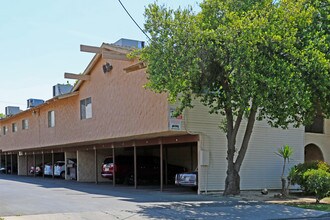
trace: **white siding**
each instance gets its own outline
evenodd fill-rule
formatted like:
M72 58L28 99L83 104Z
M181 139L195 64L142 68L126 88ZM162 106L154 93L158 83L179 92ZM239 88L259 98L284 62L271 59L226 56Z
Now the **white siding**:
M241 190L249 189L274 188L281 188L280 178L282 169L283 160L275 154L276 150L286 144L294 147L294 154L289 166L291 166L297 163L303 162L304 158L304 132L303 128L283 130L278 128L271 128L267 123L263 122L256 122L247 153L242 166L240 174L241 178ZM185 110L185 125L188 131L192 133L196 133L200 134L199 150L206 150L210 152L209 167L203 167L199 166L199 182L201 191L223 190L226 176L227 163L226 159L227 143L226 136L219 128L219 123L222 118L218 115L210 115L207 108L201 104L196 102L194 108ZM244 121L237 138L237 147L240 146L246 121Z

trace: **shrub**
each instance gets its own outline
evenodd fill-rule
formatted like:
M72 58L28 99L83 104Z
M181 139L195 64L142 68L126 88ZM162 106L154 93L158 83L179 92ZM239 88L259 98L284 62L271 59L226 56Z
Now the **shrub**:
M306 180L304 177L304 173L309 170L322 170L326 172L330 172L330 165L325 162L319 161L313 161L311 162L307 162L298 164L292 167L289 174L288 178L290 181L292 185L296 184L300 185L302 189L306 192L309 190L306 190Z
M318 170L309 170L304 173L303 177L306 181L306 189L310 192L315 194L316 199L316 203L319 203L319 201L329 195L330 195L330 173L326 171L321 169L316 169Z

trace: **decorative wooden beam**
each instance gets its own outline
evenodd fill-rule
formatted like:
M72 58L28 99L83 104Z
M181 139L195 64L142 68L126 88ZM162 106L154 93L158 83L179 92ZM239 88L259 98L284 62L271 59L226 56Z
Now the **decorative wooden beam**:
M121 60L126 61L130 61L130 60L126 55L126 54L113 53L115 52L103 50L102 53L102 58L107 59Z
M146 68L147 66L144 62L141 62L134 64L125 68L124 67L124 71L126 71L126 73L134 72L135 71Z
M95 53L99 54L102 53L102 48L93 46L84 45L80 45L80 51L83 52Z
M65 73L64 76L64 78L71 79L84 80L88 80L86 81L90 80L90 75L75 74L71 73Z

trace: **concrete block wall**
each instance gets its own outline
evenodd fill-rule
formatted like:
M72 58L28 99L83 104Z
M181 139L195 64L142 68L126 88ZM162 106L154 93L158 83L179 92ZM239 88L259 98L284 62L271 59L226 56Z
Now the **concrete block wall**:
M27 159L27 155L21 155L23 156L18 156L18 162L17 160L18 164L17 163L18 167L17 165L18 168L18 175L28 175L27 165L26 161Z
M68 152L64 152L65 161L67 164L67 159L77 159L77 152L75 151L66 151ZM67 168L65 171L66 176L65 174L65 179L68 180L70 180L71 179L67 172ZM76 175L78 175L77 173Z
M95 182L95 154L94 150L90 150L92 151L77 151L77 181L84 182Z

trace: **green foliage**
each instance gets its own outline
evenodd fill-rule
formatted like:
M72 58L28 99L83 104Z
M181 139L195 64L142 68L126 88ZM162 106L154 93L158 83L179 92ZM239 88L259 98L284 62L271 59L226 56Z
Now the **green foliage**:
M6 114L1 113L0 114L0 119L3 118L7 117L4 115Z
M277 150L279 151L275 153L277 154L277 155L281 157L285 160L288 160L288 162L293 153L293 148L288 145L286 145L281 148Z
M284 174L285 170L286 162L289 162L291 155L292 157L293 152L293 148L288 145L283 146L282 148L278 149L278 152L276 152L277 155L283 158L284 162L283 160L283 166L281 178L283 179L284 178Z
M151 37L146 47L137 53L140 59L147 64L148 88L158 92L166 92L171 101L180 103L179 112L186 108L193 107L193 100L198 100L209 109L211 113L225 115L225 127L219 122L219 127L227 133L227 156L229 173L233 174L234 170L238 173L246 152L255 119L267 121L271 126L286 128L291 124L298 127L302 124L309 124L316 112L321 112L326 116L330 116L330 100L329 15L329 0L266 0L262 1L252 0L205 0L200 5L201 9L200 13L194 13L191 8L173 10L156 4L150 4L146 9L145 14L146 20L145 29ZM243 115L249 120L240 149L236 151L236 137ZM236 161L233 160L235 152L239 152Z
M330 172L330 165L325 162L319 161L314 161L310 162L307 162L298 164L291 168L289 175L289 177L288 177L293 185L296 184L300 185L304 191L308 192L307 187L306 179L304 177L305 172L306 172L309 170L322 170L326 172Z
M309 170L304 173L303 177L306 181L306 187L308 191L315 194L316 199L316 203L319 203L319 201L329 195L330 195L330 173L324 170L319 169L315 170L311 169L313 170Z
M152 38L148 46L141 51L141 59L149 65L147 71L149 79L148 87L158 92L168 92L172 101L179 100L182 104L181 109L192 106L191 101L195 98L200 98L205 106L209 107L211 113L226 113L226 109L231 109L236 116L240 112L249 113L252 99L259 108L259 119L267 119L271 125L276 126L287 127L289 123L294 123L298 126L306 120L310 120L311 116L314 112L315 97L314 93L315 87L319 87L324 92L322 96L328 96L330 90L325 90L330 86L328 49L328 44L325 40L328 36L328 32L321 31L315 36L314 25L321 23L327 29L324 25L330 21L328 17L318 18L319 11L314 7L325 4L329 1L319 1L318 5L314 2L286 0L278 1L275 5L272 0L260 1L208 0L201 4L201 13L194 14L190 8L174 10L155 4L150 4L145 13L146 19L145 28ZM324 81L325 88L318 84L310 84L311 77L321 77ZM317 42L318 47L311 47L313 42Z

